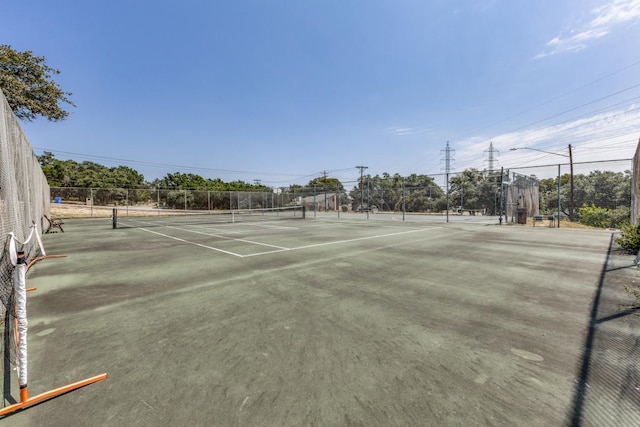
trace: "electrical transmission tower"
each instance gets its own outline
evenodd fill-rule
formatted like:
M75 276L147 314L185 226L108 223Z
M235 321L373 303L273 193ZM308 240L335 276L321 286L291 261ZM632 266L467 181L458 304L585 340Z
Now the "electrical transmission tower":
M494 149L493 144L492 142L491 142L488 150L484 151L484 153L488 153L488 159L484 161L488 163L488 172L490 176L493 173L495 169L495 165L497 161L496 159L496 155L499 154L499 151Z
M446 212L447 222L449 222L449 176L451 172L451 163L454 159L451 156L452 152L456 151L450 148L449 141L447 141L446 148L443 150L445 154L444 160L445 164L444 172L445 170L446 198Z

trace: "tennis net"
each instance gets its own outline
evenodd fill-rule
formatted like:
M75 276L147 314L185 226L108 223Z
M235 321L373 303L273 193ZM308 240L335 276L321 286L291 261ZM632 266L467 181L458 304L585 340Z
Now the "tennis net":
M296 220L306 218L304 206L289 206L287 207L250 209L242 210L185 211L123 208L113 210L113 228L120 228L173 227L178 226L259 222L268 222L284 220Z

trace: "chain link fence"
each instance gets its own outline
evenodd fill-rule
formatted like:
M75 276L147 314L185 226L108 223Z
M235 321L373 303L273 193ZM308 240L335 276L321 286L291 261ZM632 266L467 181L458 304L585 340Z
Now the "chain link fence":
M206 191L183 189L167 189L153 188L139 189L103 188L52 187L50 192L53 205L58 215L70 214L82 212L84 216L109 216L114 207L125 208L164 210L203 211L260 209L293 206L297 203L295 195L291 192L277 191Z
M11 391L9 378L11 366L16 364L16 335L18 320L16 306L16 293L14 289L14 275L16 260L11 260L17 250L24 252L26 260L30 260L42 254L38 245L39 235L46 226L45 215L49 215L49 187L35 155L0 89L0 231L2 239L2 248L0 254L0 327L2 333L2 344L3 362L0 370L4 379L3 386L3 395L8 395Z
M360 180L333 185L297 186L276 188L265 191L227 191L150 188L135 189L55 187L51 189L51 200L56 208L82 208L87 216L109 216L112 207L163 210L202 211L274 208L304 205L311 216L357 212L386 213L416 213L432 215L476 215L501 217L504 221L524 223L538 217L578 221L589 215L609 215L611 224L632 220L632 160L625 159L603 162L576 163L572 165L566 163L485 171L471 170L447 175L443 174L402 177L398 176L365 176ZM601 218L599 223L604 224L609 219Z

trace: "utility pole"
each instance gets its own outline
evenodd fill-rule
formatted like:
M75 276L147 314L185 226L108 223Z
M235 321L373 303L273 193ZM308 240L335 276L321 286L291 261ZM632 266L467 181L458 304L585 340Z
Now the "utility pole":
M255 179L253 180L255 185L258 186L261 184L261 179Z
M363 208L363 189L364 191L363 182L363 173L365 169L369 169L368 168L367 166L356 166L356 168L360 169L360 176L361 174L360 180L361 200L360 208L361 212Z
M325 171L323 171L323 178L324 196L324 208L326 212L327 210L327 172Z

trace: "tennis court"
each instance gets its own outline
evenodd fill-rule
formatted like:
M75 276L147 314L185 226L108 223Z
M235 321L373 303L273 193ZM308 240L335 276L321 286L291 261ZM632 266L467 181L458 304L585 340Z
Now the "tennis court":
M634 277L633 256L611 253L612 232L419 220L403 221L391 216L367 220L360 214L339 218L311 217L304 219L170 225L133 223L134 219L119 218L119 223L130 221L129 228L112 229L109 219L67 220L64 232L43 236L48 254L68 254L66 258L39 261L27 274L28 285L38 289L29 294L30 390L35 393L107 371L109 378L6 418L14 426L43 425L53 426L268 425L561 425L580 419L624 425L637 421L638 398L637 363L628 356L637 350L637 316L621 315L595 328L595 320L620 313L619 301L630 301L621 284ZM602 327L614 328L601 336Z

